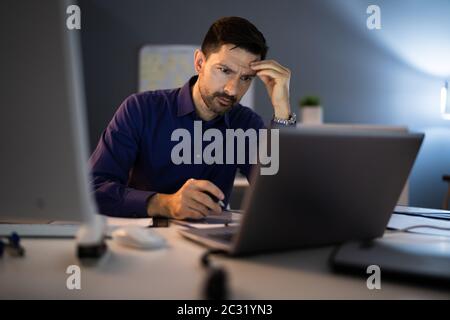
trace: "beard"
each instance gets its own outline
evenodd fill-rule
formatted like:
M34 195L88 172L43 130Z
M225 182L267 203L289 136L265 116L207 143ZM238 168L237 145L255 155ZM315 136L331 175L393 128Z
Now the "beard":
M219 92L209 93L199 82L199 91L202 98L207 108L218 115L222 115L229 111L239 100L235 96L231 96L223 92Z

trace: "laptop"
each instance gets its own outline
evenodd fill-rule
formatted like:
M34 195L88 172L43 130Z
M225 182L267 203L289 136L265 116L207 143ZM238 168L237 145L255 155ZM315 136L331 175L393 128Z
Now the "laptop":
M320 129L297 128L280 130L279 151L279 172L275 175L259 175L259 166L254 167L251 186L244 196L244 212L239 225L235 226L180 230L182 235L210 248L224 250L235 256L342 243L351 240L368 240L382 236L395 206L410 173L423 140L424 134L358 130Z

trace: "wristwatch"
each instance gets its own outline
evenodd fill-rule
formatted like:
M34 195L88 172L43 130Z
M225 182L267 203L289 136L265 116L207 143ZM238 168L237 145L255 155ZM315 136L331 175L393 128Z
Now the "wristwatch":
M296 124L296 115L295 113L291 113L288 119L282 119L275 117L275 114L273 117L272 121L275 123L285 125L285 126L294 125Z

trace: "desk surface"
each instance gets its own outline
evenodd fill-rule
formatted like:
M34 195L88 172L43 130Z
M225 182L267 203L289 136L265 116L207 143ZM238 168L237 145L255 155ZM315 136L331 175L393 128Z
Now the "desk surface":
M68 239L24 239L23 244L26 249L26 258L16 258L5 254L0 260L0 299L32 298L49 299L199 299L206 271L201 267L199 260L204 248L181 237L176 230L181 226L173 226L169 228L156 230L168 240L169 248L155 251L142 251L125 248L109 241L109 253L95 266L82 266L75 256L75 241ZM232 299L450 299L450 292L440 289L382 280L382 290L369 290L366 285L366 278L335 274L331 272L327 264L332 247L302 250L290 252L264 255L238 259L214 257L213 262L225 266L229 274ZM66 289L67 267L74 264L79 265L81 269L81 290L70 290ZM413 237L419 236L408 234L398 236Z

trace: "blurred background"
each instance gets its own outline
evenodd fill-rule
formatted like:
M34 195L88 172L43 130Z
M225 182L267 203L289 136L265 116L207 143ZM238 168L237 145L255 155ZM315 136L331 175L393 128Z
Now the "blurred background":
M450 0L379 0L375 1L357 0L280 0L276 1L238 0L217 1L195 0L188 1L176 0L155 1L141 0L80 0L82 26L81 30L91 150L95 148L101 134L121 102L129 95L139 90L139 50L146 45L200 45L207 30L214 20L223 16L241 16L251 21L263 32L270 48L268 58L276 60L291 69L291 108L299 115L299 100L306 95L315 95L321 98L324 123L405 126L411 130L424 132L426 137L410 179L409 205L441 209L448 185L441 179L444 174L450 174L450 122L441 113L441 92L446 80L450 79ZM272 117L272 108L265 89L260 81L256 81L254 89L254 109L267 121ZM369 30L366 24L369 15L366 11L371 4L377 4L381 10L381 29Z

